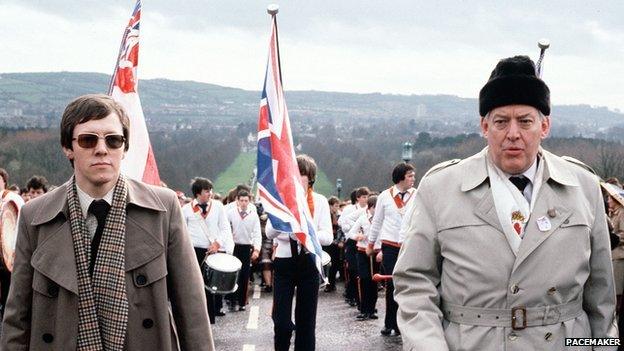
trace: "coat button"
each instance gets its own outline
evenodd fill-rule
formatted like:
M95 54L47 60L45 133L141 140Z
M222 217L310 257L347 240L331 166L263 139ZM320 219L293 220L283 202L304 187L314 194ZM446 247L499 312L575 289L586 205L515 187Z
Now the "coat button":
M510 333L508 336L508 339L511 341L515 341L518 337L518 335L514 333Z
M517 294L519 291L520 290L517 284L513 284L510 289L511 293L513 294Z
M553 338L553 334L551 332L547 332L545 335L545 340L547 341L551 341Z
M47 290L48 294L52 297L57 297L59 292L59 287L55 285L50 285Z
M557 290L556 287L552 287L548 289L547 294L549 295L553 295L555 294Z
M42 338L45 343L52 343L54 339L53 335L48 333L46 333L42 335Z
M139 274L136 278L135 280L137 285L142 286L146 284L147 283L147 279L145 275L141 274Z
M556 210L553 208L552 208L548 210L547 213L550 218L552 218L556 217Z
M145 329L149 329L153 327L154 323L152 319L151 319L148 318L143 320L142 324Z
M569 219L567 219L562 223L565 224L569 224L570 220L569 222Z

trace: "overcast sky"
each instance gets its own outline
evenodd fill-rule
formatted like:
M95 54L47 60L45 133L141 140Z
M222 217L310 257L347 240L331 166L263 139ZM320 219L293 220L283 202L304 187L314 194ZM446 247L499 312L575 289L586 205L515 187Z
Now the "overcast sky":
M537 40L544 37L552 42L545 59L544 79L551 88L553 105L582 103L624 110L624 1L444 1L373 1L369 0L291 1L281 2L278 18L284 86L286 90L312 90L409 94L448 94L475 98L499 59L518 54L527 54L536 60L538 56ZM158 78L198 81L255 90L261 89L265 69L270 21L265 8L270 1L144 0L141 26L139 79ZM134 5L133 0L40 0L0 0L0 72L79 71L111 73L123 31Z

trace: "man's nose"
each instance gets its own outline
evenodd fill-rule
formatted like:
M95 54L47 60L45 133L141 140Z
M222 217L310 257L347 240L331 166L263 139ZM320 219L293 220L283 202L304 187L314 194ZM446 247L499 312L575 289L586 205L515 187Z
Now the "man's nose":
M507 133L507 138L514 140L518 139L520 136L520 127L518 122L514 120L510 121L509 129Z
M97 155L106 154L108 153L108 150L104 138L99 138L97 143L95 147L95 152Z

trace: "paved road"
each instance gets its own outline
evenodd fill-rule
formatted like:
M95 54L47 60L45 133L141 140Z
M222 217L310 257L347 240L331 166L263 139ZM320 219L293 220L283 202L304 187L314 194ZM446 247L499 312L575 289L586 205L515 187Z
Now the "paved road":
M317 317L316 338L316 349L320 351L328 350L379 350L396 351L401 350L401 342L400 337L394 336L384 337L379 334L383 326L384 307L383 292L380 292L380 297L377 304L380 319L368 321L356 321L357 309L346 304L342 297L343 285L339 284L337 291L330 293L320 292ZM272 304L272 294L266 293L259 293L259 287L254 286L256 299L250 297L246 312L227 312L226 316L218 317L213 328L216 349L220 351L258 351L273 350L273 325L270 315Z

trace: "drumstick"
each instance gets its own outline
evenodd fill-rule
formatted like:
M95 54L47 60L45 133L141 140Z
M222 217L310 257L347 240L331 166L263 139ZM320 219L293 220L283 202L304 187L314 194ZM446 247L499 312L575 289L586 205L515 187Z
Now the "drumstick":
M376 282L387 281L392 280L392 275L388 275L374 274L372 278L372 280Z

